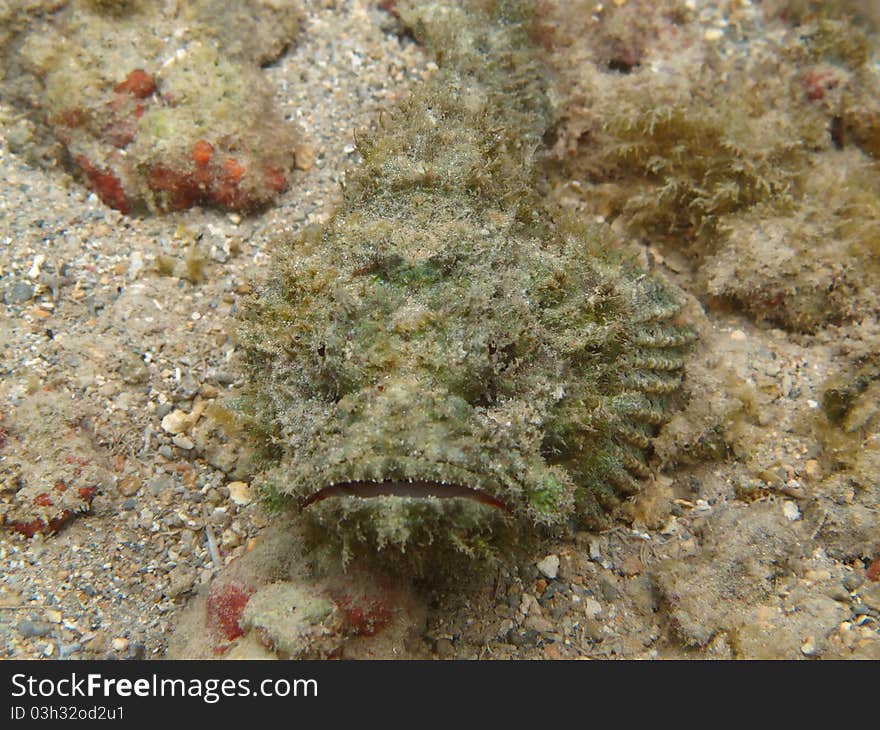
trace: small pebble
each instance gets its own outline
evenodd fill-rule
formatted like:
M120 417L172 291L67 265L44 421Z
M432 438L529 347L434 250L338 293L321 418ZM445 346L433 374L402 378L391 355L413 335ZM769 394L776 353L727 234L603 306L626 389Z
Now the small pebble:
M182 400L187 400L192 398L199 392L200 384L191 374L185 374L180 380L175 390L175 396Z
M801 652L806 656L814 656L817 651L814 638L812 636L808 636L804 641L801 647Z
M447 638L441 638L436 641L435 649L438 656L443 659L451 658L454 654L454 647L452 641Z
M585 614L591 619L596 619L602 612L602 607L600 603L593 598L587 598L584 607Z
M800 520L801 514L796 503L792 501L786 501L783 505L783 513L788 520L793 521Z
M126 475L119 479L117 483L117 490L119 494L126 497L130 497L136 494L141 489L141 481L137 476L131 475Z
M236 504L242 506L249 504L254 500L249 486L247 483L239 481L235 481L228 484L229 494L230 500Z
M170 491L173 488L174 484L173 478L166 474L161 474L152 478L147 484L147 489L151 495L156 496L164 492Z
M129 640L124 637L117 637L112 640L111 645L113 650L119 652L124 652L128 648L129 644Z
M178 447L184 450L190 450L194 448L194 442L187 436L183 434L178 434L172 437L173 443Z
M28 619L22 619L17 626L18 633L27 638L46 636L52 629L51 624L41 621L32 621Z
M165 415L161 422L162 429L167 433L174 435L181 433L187 430L191 427L192 423L190 416L182 410L176 409Z
M58 610L54 609L49 609L45 611L45 617L49 622L57 624L61 622L62 618L62 612Z
M634 576L638 575L642 572L643 566L641 561L637 555L630 555L623 560L620 565L620 573L625 576Z
M7 304L20 304L29 301L33 295L33 286L26 282L19 281L7 288L4 299Z
M549 579L555 579L558 573L560 562L558 555L550 554L537 563L537 568L543 575Z
M843 586L848 591L853 591L858 589L864 582L864 574L860 571L853 571L846 574L843 579Z

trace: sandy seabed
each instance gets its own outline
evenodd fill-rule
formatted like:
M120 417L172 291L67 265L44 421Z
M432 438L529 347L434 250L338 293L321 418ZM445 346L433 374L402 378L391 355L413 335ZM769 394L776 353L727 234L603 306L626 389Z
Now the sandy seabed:
M290 188L265 212L247 217L199 208L159 216L127 217L107 207L60 166L37 166L10 143L22 114L0 105L0 294L0 490L7 528L27 518L40 494L66 494L72 513L84 505L81 490L97 487L88 510L75 515L54 534L0 532L0 656L8 658L140 658L216 656L315 656L451 658L880 658L880 522L878 518L878 420L867 401L855 457L835 458L821 421L829 379L876 353L880 327L872 314L802 335L754 320L735 305L698 302L691 261L659 242L633 238L632 251L692 295L688 311L702 338L687 369L687 407L664 429L656 446L655 476L615 528L544 541L529 558L435 586L383 583L378 591L370 574L314 580L298 559L296 526L265 511L251 488L247 452L226 437L210 408L241 385L230 332L237 303L268 275L273 238L328 219L346 169L358 162L353 139L433 68L415 42L395 33L392 18L369 2L303 2L306 17L292 47L265 71L282 114L299 124L316 155L311 169L294 171ZM291 600L312 606L329 595L337 602L309 622L246 614L243 625L264 623L290 639L267 648L254 630L224 642L205 627L206 602L233 601L235 595L210 595L211 586L254 587L282 580ZM701 33L711 41L729 4L696 2ZM356 601L375 613L353 631L336 626L337 608ZM173 261L171 275L157 274L156 260ZM557 181L562 201L571 203L566 181ZM190 266L194 255L201 262L195 282Z

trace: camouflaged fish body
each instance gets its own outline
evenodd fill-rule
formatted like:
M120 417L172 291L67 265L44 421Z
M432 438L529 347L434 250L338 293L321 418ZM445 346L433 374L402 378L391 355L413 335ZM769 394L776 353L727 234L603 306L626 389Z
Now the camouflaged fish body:
M677 388L690 331L672 322L681 305L675 290L639 270L613 251L607 226L581 224L546 208L534 188L533 159L552 117L548 76L527 38L527 19L515 3L500 3L491 21L459 3L420 3L417 12L402 8L405 20L436 54L440 69L382 122L380 130L358 145L365 163L348 178L341 207L327 224L279 246L274 279L244 312L241 335L250 375L244 410L263 441L269 463L263 483L269 495L294 501L316 533L350 554L363 547L410 554L446 545L467 553L480 552L519 530L580 518L595 524L648 475L644 453L667 412L666 397Z

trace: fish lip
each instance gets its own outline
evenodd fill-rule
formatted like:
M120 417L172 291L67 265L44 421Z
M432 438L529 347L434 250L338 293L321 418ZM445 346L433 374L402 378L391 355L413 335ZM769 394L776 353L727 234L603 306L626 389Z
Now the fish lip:
M420 499L436 498L441 499L467 499L499 510L511 514L512 510L506 503L484 490L457 483L450 483L427 479L418 480L396 479L374 481L368 480L355 480L336 482L319 489L300 501L300 508L304 509L313 504L327 499L347 497L365 499L370 499L382 496L393 496Z

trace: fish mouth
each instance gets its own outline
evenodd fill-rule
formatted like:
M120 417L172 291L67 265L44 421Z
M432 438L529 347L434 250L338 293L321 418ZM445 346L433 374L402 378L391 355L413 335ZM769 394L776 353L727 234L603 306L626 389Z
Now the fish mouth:
M313 504L331 498L350 498L369 499L386 496L414 499L461 499L473 501L509 513L513 512L503 501L486 491L461 484L444 482L433 480L408 480L391 479L379 481L358 480L339 482L328 485L308 496L300 502L300 507L304 509Z

